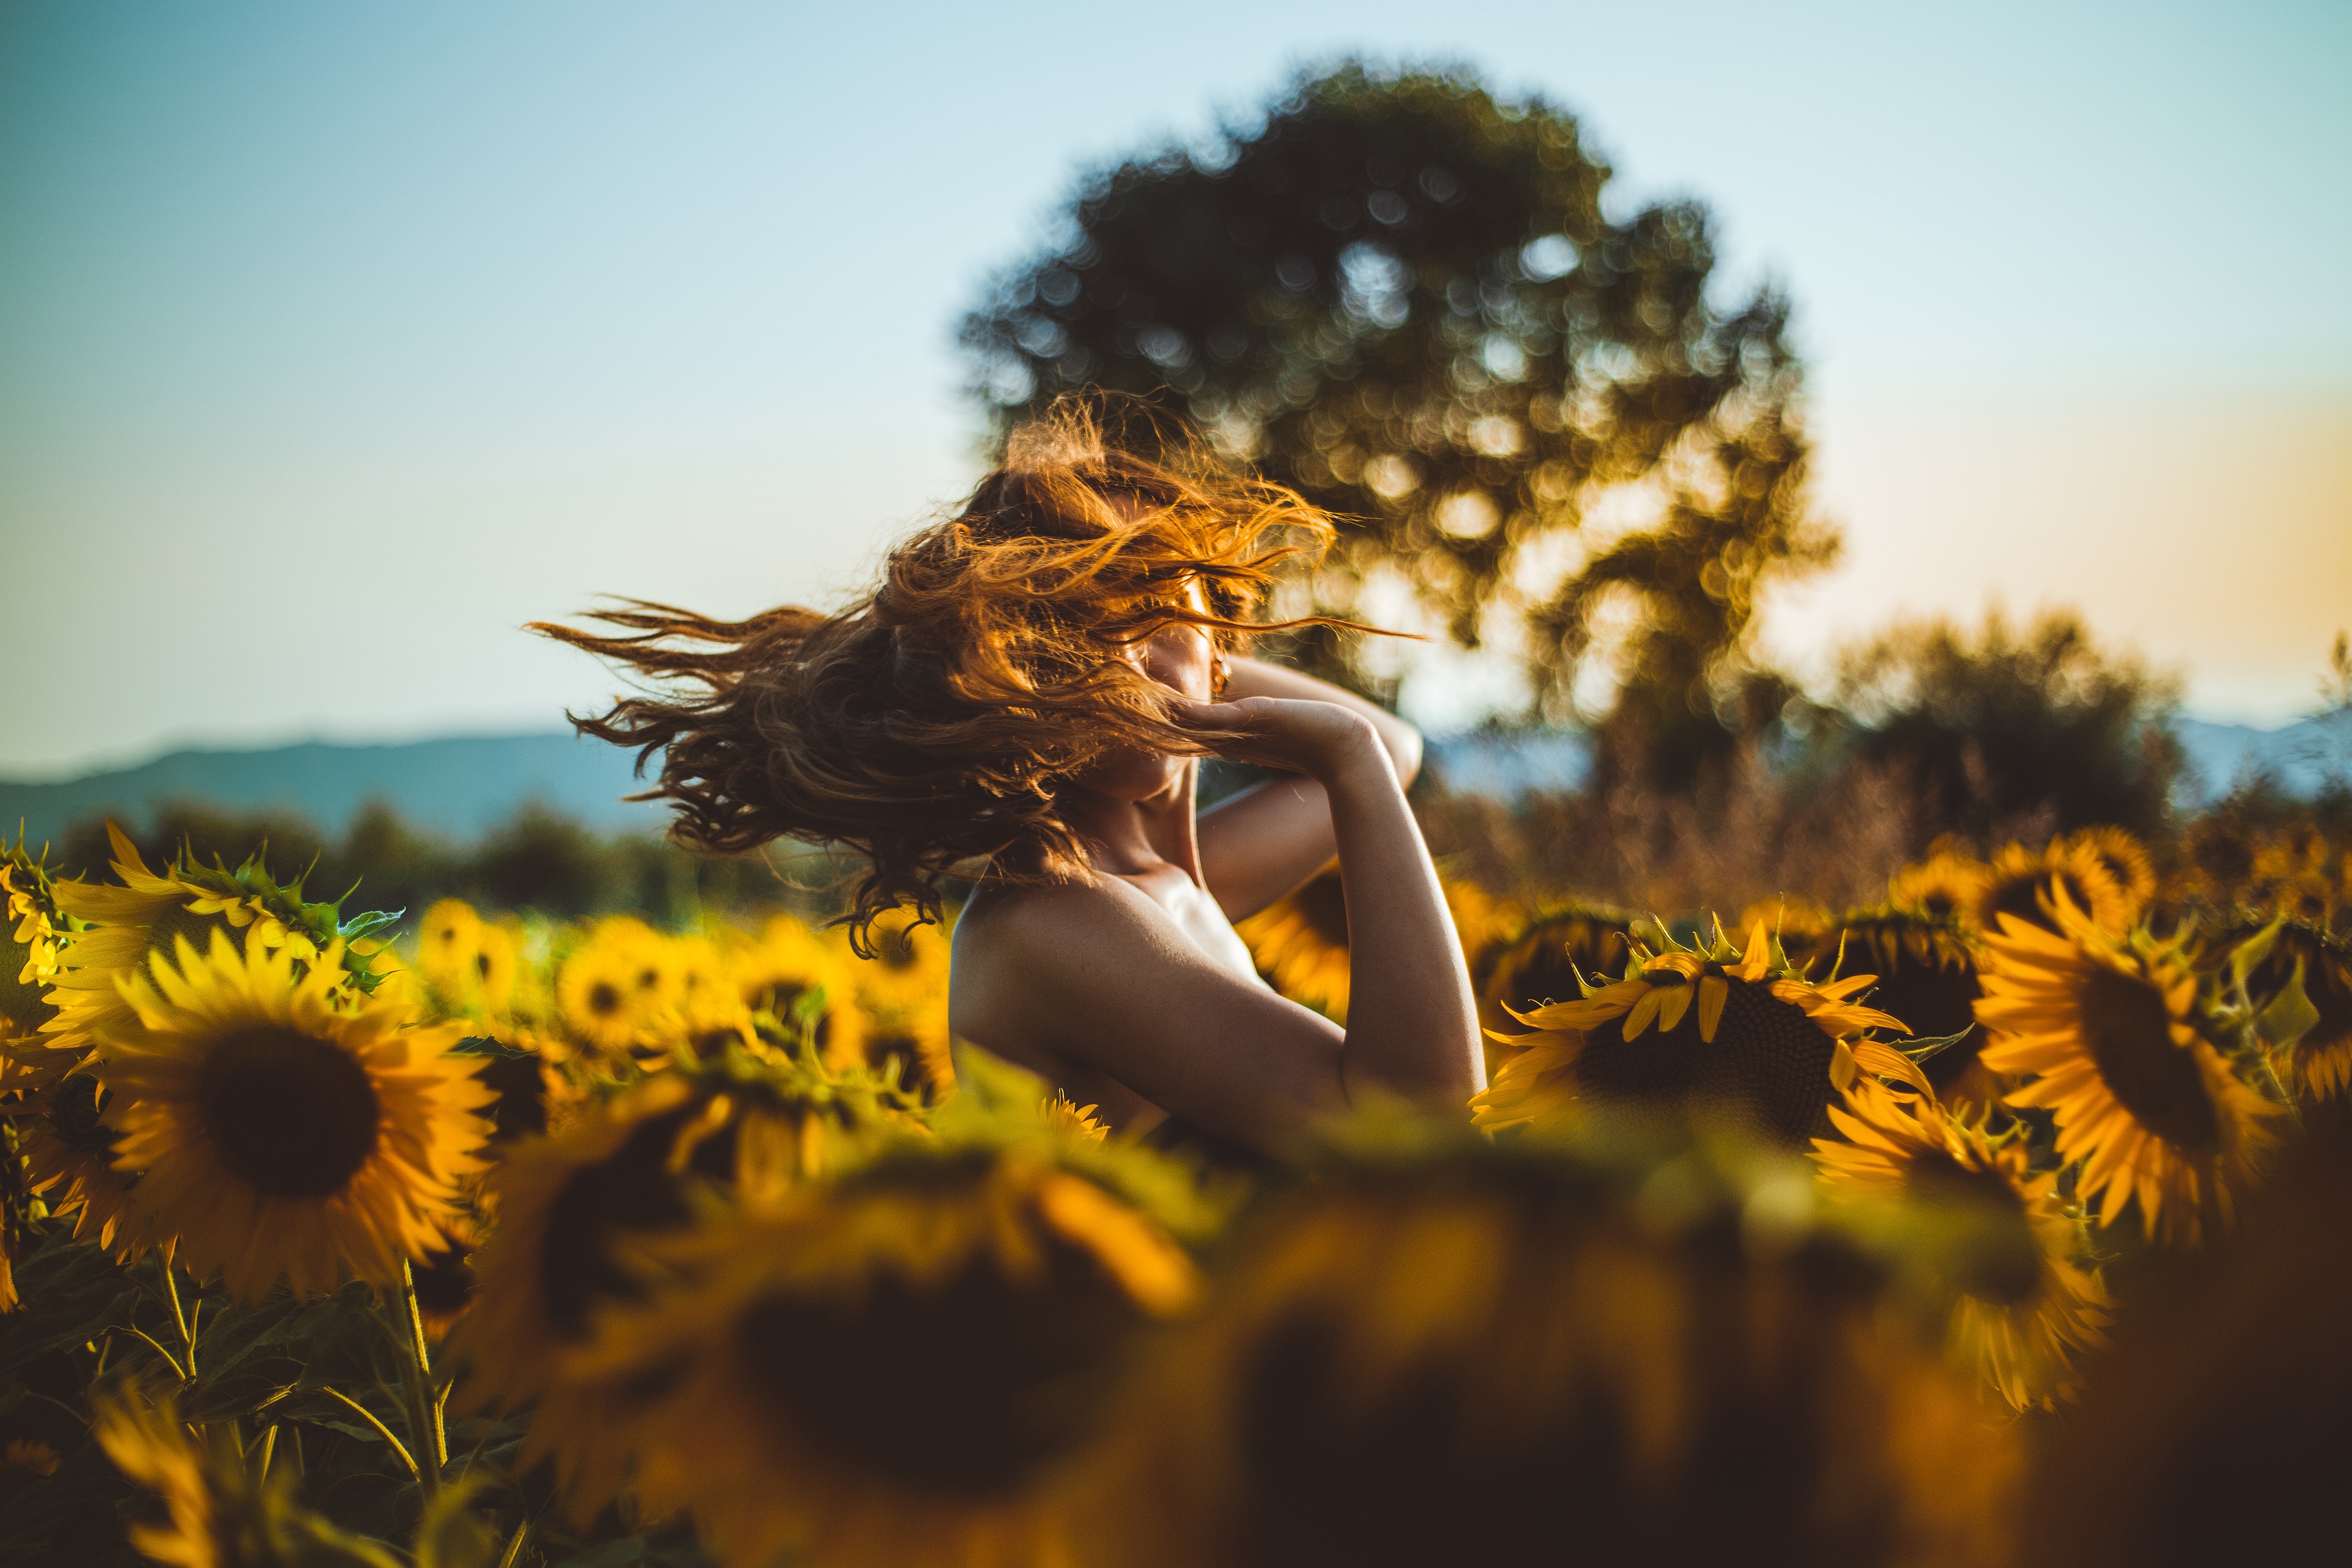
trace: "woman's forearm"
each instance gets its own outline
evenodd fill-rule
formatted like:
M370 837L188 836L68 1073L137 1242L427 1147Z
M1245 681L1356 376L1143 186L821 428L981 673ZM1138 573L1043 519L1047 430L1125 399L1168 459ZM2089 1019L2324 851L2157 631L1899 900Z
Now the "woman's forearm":
M1439 880L1386 752L1368 746L1318 771L1329 800L1343 881L1350 953L1350 989L1341 1062L1342 1083L1352 1100L1367 1088L1456 1107L1484 1086L1483 1058L1469 981Z

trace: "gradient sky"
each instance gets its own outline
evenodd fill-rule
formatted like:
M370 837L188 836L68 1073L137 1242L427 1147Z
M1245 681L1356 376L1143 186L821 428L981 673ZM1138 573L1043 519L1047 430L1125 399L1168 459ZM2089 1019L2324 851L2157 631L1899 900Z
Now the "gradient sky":
M512 629L616 590L727 613L845 593L893 536L970 482L974 431L951 331L987 274L1031 248L1078 169L1244 113L1297 66L1343 52L1475 64L1506 90L1539 90L1577 111L1618 171L1616 202L1696 195L1717 213L1733 280L1776 276L1793 292L1811 364L1822 507L1846 529L1845 563L1773 604L1769 641L1801 668L1895 614L2077 604L2100 633L2185 677L2195 711L2274 722L2308 705L2326 646L2352 602L2352 5L2331 4L1606 6L1572 3L825 7L689 4L14 4L0 9L0 521L13 647L0 773L49 776L174 745L540 729L611 689L593 665ZM1407 699L1438 720L1452 712L1426 679Z

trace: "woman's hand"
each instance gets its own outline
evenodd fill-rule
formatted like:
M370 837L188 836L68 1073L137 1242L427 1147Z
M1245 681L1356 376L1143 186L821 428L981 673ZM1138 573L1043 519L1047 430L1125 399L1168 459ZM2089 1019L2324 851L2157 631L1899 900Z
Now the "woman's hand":
M1254 695L1225 702L1198 701L1172 695L1168 704L1171 718L1183 729L1218 734L1218 753L1229 760L1297 773L1327 784L1334 774L1387 756L1376 729L1364 715L1331 701Z

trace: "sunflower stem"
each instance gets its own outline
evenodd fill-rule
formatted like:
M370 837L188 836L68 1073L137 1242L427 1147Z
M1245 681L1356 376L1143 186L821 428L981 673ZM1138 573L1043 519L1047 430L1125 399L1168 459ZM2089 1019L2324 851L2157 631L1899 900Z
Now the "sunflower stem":
M424 1484L423 1475L407 1447L375 1416L354 1400L330 1386L320 1391L340 1401L357 1414L377 1431L392 1447L414 1479Z
M257 1481L266 1481L270 1468L278 1429L278 1424L273 1422L266 1429L259 1444L259 1456L255 1472Z
M422 1315L409 1261L402 1259L402 1300L407 1327L414 1375L413 1385L419 1424L418 1439L427 1449L434 1463L434 1483L427 1489L436 1489L440 1470L447 1462L446 1432L443 1421L444 1398L436 1398L432 1384L432 1374Z
M176 1285L175 1273L172 1261L167 1257L161 1259L159 1264L167 1300L183 1342L193 1351L193 1337L189 1320L183 1309ZM193 1376L193 1355L190 1355L191 1367L187 1376Z
M526 1516L518 1525L499 1561L499 1568L513 1568L530 1527L530 1520Z
M190 1374L183 1369L180 1361L175 1357L157 1341L134 1326L123 1325L126 1331L146 1342L163 1357L183 1382L190 1381Z

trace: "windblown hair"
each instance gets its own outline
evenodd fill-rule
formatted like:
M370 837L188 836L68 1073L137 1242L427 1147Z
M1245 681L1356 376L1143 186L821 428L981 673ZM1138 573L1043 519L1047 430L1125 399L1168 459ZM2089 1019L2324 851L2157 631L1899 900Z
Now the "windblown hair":
M940 877L986 861L1013 880L1056 880L1088 864L1086 846L1061 816L1056 796L1066 781L1118 748L1204 755L1231 736L1173 723L1162 688L1143 674L1127 650L1172 621L1201 625L1225 648L1260 632L1330 622L1256 620L1283 557L1328 544L1330 523L1293 492L1225 470L1192 442L1166 444L1150 459L1107 443L1097 420L1079 406L1060 406L1012 436L1003 465L983 478L957 515L922 529L890 552L881 588L835 616L786 605L736 622L635 599L592 615L611 632L533 622L531 629L620 663L651 683L595 717L571 716L578 731L662 758L657 785L636 798L671 802L673 839L705 853L740 853L782 837L850 847L869 861L849 915L852 941L863 952L873 919L902 902L937 918Z

